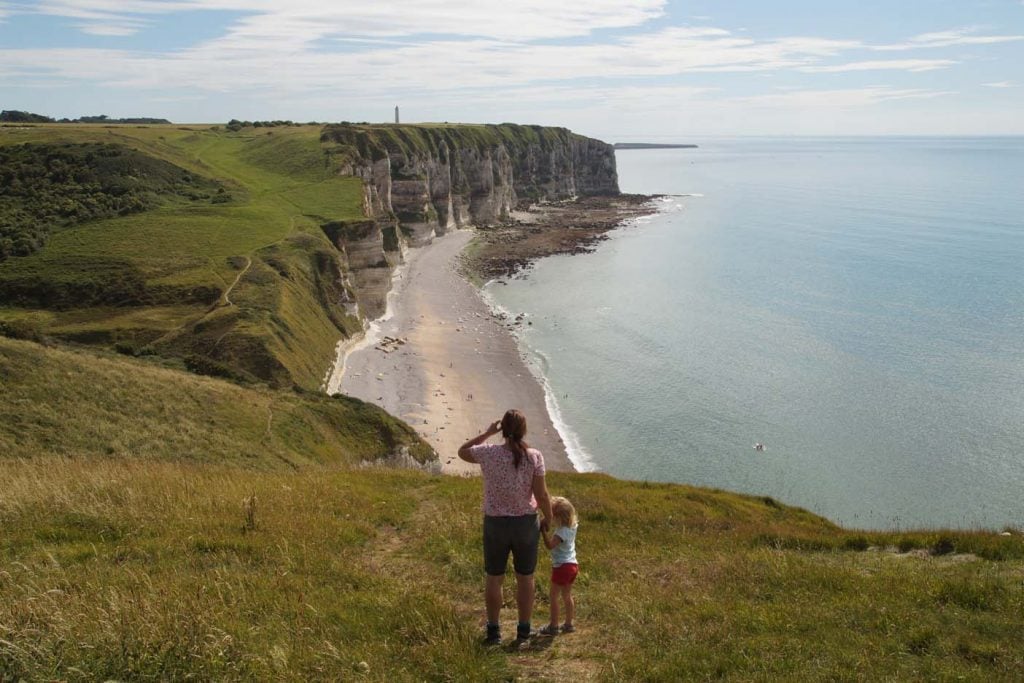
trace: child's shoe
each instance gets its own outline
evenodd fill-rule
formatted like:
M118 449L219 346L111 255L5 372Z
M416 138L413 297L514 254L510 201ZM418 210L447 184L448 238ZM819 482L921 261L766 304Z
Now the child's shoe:
M555 625L551 625L549 624L539 629L539 633L544 636L556 636L559 632L559 628Z
M574 624L566 623L561 628L561 633L573 633L575 630Z

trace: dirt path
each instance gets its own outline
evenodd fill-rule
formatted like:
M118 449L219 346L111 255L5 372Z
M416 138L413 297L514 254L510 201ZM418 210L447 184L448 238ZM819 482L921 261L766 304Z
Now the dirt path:
M196 318L187 320L177 327L169 331L150 344L155 346L166 341L174 338L185 331L193 328L219 309L229 306L238 306L229 298L232 292L253 265L253 259L251 255L244 255L246 262L245 266L238 274L232 283L223 292L217 302L213 304L203 313ZM295 231L296 221L297 216L292 216L290 220L290 234ZM231 330L229 329L214 342L214 349L218 346L222 340Z
M252 260L250 256L245 256L246 262L245 268L241 271L239 273L235 279L227 289L223 292L220 305L225 306L234 304L230 300L229 295L242 278L250 268L252 264Z

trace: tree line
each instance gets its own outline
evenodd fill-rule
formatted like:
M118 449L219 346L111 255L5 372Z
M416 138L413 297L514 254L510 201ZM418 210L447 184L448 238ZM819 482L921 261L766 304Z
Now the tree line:
M171 124L169 120L161 118L136 117L130 118L111 118L106 115L84 116L74 119L63 118L59 119L24 111L14 110L2 110L0 114L0 123L108 123L131 124Z

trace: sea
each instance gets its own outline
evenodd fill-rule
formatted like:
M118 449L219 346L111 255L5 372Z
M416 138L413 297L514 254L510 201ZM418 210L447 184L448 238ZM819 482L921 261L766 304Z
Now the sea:
M696 140L698 149L621 150L616 153L621 191L657 195L658 212L614 231L591 254L543 258L519 278L488 283L484 293L496 307L528 318L519 339L524 354L547 391L548 405L577 468L637 480L684 483L765 496L811 510L847 527L873 529L1024 527L1024 138L879 138L713 138Z

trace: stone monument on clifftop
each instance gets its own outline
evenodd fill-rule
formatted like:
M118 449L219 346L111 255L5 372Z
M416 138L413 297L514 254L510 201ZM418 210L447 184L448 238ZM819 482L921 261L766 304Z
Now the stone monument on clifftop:
M399 108L396 104L395 111L395 124L399 124L400 123L399 116Z

